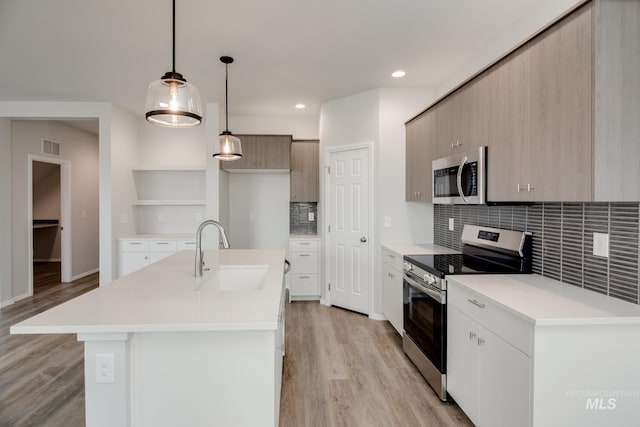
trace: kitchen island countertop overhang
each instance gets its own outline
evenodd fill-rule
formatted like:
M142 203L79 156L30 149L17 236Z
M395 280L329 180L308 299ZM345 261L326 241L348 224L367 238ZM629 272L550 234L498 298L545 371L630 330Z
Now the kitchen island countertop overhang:
M255 250L227 249L204 251L205 273L201 278L194 277L194 250L183 251L26 320L11 327L12 334L44 333L108 333L137 332L172 332L242 330L269 330L277 328L279 306L281 297L284 260L284 250ZM234 283L225 283L222 290L220 273L231 269L240 272L254 269L264 269L264 280L260 289L233 289Z

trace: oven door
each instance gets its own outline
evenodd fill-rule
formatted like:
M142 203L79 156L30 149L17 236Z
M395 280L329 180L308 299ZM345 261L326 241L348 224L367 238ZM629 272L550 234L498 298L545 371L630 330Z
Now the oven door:
M445 352L446 346L446 297L445 292L422 284L406 273L403 282L404 300L403 315L405 334L409 336L431 363L441 374L445 374L446 362Z
M440 204L485 204L485 187L486 169L485 165L486 147L479 148L448 157L435 160L432 163L433 185L433 203Z

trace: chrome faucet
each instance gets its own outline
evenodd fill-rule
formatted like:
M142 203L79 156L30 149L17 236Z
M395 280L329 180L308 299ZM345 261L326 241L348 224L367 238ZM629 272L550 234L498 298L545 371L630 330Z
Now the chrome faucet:
M204 228L208 225L214 225L218 230L220 234L220 237L223 248L227 249L230 248L229 242L223 227L220 223L214 220L206 220L199 225L196 234L196 243L195 266L195 277L202 277L203 273L203 266L204 262L203 259L201 241L202 243L202 233Z

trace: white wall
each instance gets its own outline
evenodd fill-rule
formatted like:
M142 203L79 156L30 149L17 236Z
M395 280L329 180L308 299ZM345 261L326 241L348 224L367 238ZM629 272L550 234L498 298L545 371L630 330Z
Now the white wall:
M51 158L70 161L71 174L72 264L71 268L72 276L77 276L98 269L99 263L98 252L99 231L98 200L98 140L96 136L85 131L79 130L55 121L31 120L13 120L11 126L11 154L12 168L11 185L13 216L13 231L12 244L14 256L13 272L13 295L18 296L28 293L29 266L27 260L31 257L28 245L28 230L32 225L27 223L27 187L28 183L27 168L29 154L41 155L41 142L43 138L61 143L61 154Z
M11 241L12 218L11 189L11 121L6 118L0 118L0 198L3 200L0 204L0 242L6 242L0 246L0 307L12 301L13 294L12 289L12 248L10 244L5 244Z
M229 238L232 248L253 249L287 249L289 234L289 215L290 177L289 173L259 174L251 174L235 173L229 175L229 205L230 219Z
M229 130L235 134L252 134L277 135L281 134L286 135L292 135L294 139L318 139L319 131L319 117L306 117L302 116L298 117L293 116L287 117L241 116L229 116ZM221 128L224 128L224 116L220 118Z

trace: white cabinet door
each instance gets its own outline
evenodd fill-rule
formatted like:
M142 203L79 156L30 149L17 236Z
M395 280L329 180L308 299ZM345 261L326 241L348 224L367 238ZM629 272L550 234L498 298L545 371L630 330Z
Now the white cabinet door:
M382 313L398 332L402 335L403 327L403 292L402 275L387 263L383 263L382 272Z
M531 358L485 328L480 328L479 337L479 383L481 387L478 406L480 426L503 427L521 426L526 427L531 426Z
M475 424L479 426L478 405L479 382L478 368L478 348L477 344L478 334L478 324L449 303L447 310L447 391Z
M150 252L149 255L149 263L154 263L162 259L174 254L176 252Z
M149 256L148 252L122 252L120 258L120 272L119 276L121 277L149 265Z

